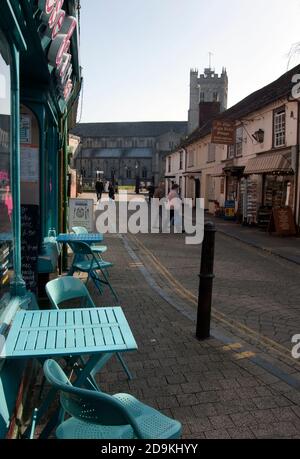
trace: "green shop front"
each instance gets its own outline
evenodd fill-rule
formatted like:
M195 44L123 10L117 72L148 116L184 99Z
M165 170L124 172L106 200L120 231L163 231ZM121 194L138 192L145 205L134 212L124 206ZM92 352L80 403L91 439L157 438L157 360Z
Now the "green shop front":
M44 296L44 285L51 274L57 272L59 253L53 234L66 230L67 216L68 132L76 119L77 104L81 82L78 47L78 26L79 2L72 0L1 0L0 29L0 352L3 347L11 324L17 311L21 309L37 309L41 304L38 298ZM0 438L13 437L22 420L21 406L26 405L26 396L34 368L31 361L10 361L2 359L0 363Z

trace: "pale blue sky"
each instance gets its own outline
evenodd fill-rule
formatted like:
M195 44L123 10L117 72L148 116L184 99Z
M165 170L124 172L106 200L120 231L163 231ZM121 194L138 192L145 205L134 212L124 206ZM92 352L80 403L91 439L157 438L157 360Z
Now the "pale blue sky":
M81 0L81 61L84 73L84 100L81 122L186 120L189 102L189 68L197 68L202 71L208 64L208 53L213 51L213 66L218 73L225 65L229 78L229 106L278 77L287 70L288 53L292 44L300 40L300 0L211 0L207 1L201 0ZM300 56L296 56L291 65L297 65L300 61Z

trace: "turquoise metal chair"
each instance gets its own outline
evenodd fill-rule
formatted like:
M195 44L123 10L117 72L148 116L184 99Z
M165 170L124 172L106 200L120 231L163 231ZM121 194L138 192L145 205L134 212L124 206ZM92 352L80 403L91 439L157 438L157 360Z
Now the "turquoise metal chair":
M47 360L44 365L44 371L47 381L56 389L60 391L60 400L63 410L72 417L60 424L56 430L56 438L62 439L178 439L182 436L182 427L179 422L168 417L147 405L142 403L129 394L121 394L111 395L79 388L73 386L59 365L54 360Z
M55 309L60 309L60 305L63 303L74 300L80 300L79 308L97 308L88 290L81 280L77 278L65 276L57 279L50 282L46 285L46 292L49 299L54 310ZM131 381L132 376L124 360L121 355L117 351L116 355L128 377ZM94 380L94 376L96 372L96 367L91 374L91 378L95 388L98 388L96 381ZM108 354L111 356L114 354Z
M107 246L101 246L93 244L92 243L91 248L93 252L101 257L103 253L107 252ZM81 234L87 234L89 233L87 229L84 227L72 227L72 231L76 234L80 235Z
M106 273L107 269L113 266L113 264L109 262L104 261L100 259L94 253L89 245L85 243L81 242L68 242L74 254L74 258L71 267L69 271L69 276L73 276L75 272L81 272L88 273L87 284L91 278L101 295L103 292L102 286L107 285L117 302L118 301L118 297L110 282Z

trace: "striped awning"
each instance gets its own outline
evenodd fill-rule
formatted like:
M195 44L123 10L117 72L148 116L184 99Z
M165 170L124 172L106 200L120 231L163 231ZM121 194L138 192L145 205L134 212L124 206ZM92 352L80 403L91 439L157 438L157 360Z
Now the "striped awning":
M291 161L287 159L284 155L278 154L272 154L267 156L259 156L253 159L249 160L246 166L244 173L246 175L261 174L268 173L272 174L273 173L279 173L281 172L285 174L290 173L292 174L293 172Z

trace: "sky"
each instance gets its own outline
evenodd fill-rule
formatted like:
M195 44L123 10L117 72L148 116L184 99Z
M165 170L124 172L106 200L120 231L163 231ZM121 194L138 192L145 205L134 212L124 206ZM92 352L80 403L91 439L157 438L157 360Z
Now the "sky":
M209 52L213 53L212 66L217 73L221 73L222 67L226 67L229 79L229 107L256 90L271 82L288 70L288 54L293 44L300 42L300 0L208 0L81 0L81 64L83 68L84 86L82 100L82 107L79 111L78 122L157 121L176 121L187 120L189 104L189 73L191 68L202 70L209 65ZM300 54L296 54L290 63L289 69L300 63Z

